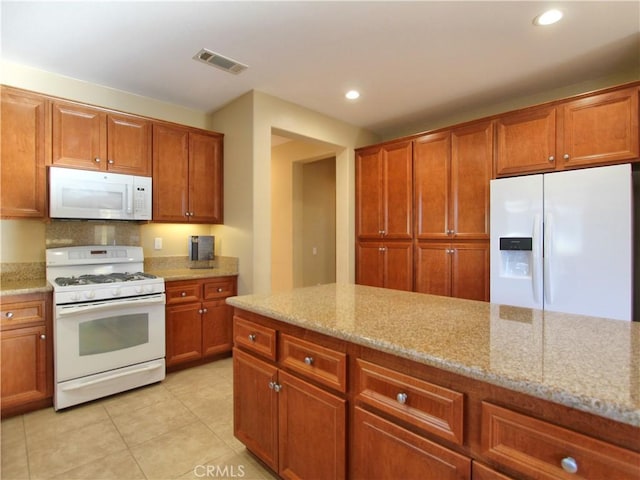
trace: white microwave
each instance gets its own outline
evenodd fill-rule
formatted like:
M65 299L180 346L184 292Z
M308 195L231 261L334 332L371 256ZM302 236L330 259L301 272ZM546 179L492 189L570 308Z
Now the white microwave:
M49 167L49 212L51 218L103 219L108 220L152 220L152 177L146 177L55 167Z

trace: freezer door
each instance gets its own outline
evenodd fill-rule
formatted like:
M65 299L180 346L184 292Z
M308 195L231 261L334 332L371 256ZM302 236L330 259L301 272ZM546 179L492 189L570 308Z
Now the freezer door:
M490 184L491 232L490 300L493 303L543 309L542 286L542 226L543 204L543 175L533 175L520 177L492 180Z
M544 293L546 310L629 320L632 314L632 192L631 165L620 165L544 174L545 216L544 220L545 230L544 253L545 274Z

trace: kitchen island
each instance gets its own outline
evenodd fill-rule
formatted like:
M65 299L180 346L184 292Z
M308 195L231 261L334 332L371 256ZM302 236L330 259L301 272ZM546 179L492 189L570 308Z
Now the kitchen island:
M396 441L385 445L386 449L427 442L421 452L435 446L454 458L444 462L465 478L497 478L501 475L549 478L574 468L588 479L615 472L619 478L638 478L640 470L640 324L564 314L350 284L330 284L279 293L228 298L227 302L236 308L234 322L236 397L242 395L247 362L252 358L271 368L272 382L283 390L279 375L292 383L302 378L317 389L344 403L346 437L333 446L347 451L348 463L335 454L331 460L339 463L334 476L362 477L373 473L362 465L377 457L376 446L363 448L379 432L400 428ZM282 476L291 458L286 446L296 446L296 441L278 438L279 449L266 456L242 430L243 398L236 399L236 436ZM280 404L279 429L294 429L283 418ZM429 458L444 458L438 452ZM317 348L321 353L304 353Z

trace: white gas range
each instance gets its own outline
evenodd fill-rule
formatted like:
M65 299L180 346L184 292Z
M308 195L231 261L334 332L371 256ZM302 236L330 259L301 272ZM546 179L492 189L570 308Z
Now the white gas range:
M164 279L144 273L144 260L142 248L131 246L78 246L46 249L46 275L54 290L54 360L55 382L54 406L56 410L162 380L165 376L165 306Z

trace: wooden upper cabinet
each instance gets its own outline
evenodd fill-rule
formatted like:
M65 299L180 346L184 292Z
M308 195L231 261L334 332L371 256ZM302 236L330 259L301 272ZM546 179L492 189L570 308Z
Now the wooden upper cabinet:
M184 127L154 123L153 138L153 221L208 223L223 223L223 206L222 135Z
M497 144L496 155L496 175L504 175L551 171L556 168L556 127L557 109L553 107L529 109L500 117L496 121Z
M49 104L45 97L28 92L3 86L1 90L1 111L0 116L1 124L0 169L0 218L45 218L47 214L46 181L45 161L50 154L50 125Z
M635 87L622 90L596 95L566 103L563 108L563 127L561 149L563 167L583 166L587 165L622 162L640 157L639 146L639 120L638 101L639 89Z
M151 121L142 118L121 113L111 113L101 109L69 102L52 101L53 118L52 127L53 144L51 161L52 165L146 176L151 176Z
M357 152L356 159L356 198L357 234L359 239L412 239L412 141L402 141L396 143L365 149Z
M180 222L188 221L188 201L189 161L189 134L187 129L156 124L153 128L153 221Z
M152 172L152 124L149 120L122 114L107 114L107 163L106 167L108 171L135 175L150 176Z
M638 86L586 96L576 100L557 103L549 106L530 108L503 115L496 120L497 139L495 176L503 176L533 173L625 162L639 158Z
M453 130L426 135L415 140L414 149L414 175L416 239L467 238L487 239L489 234L489 182L491 177L493 144L493 127L491 122L483 122Z
M189 220L193 222L204 223L223 223L223 193L222 136L218 134L209 134L190 132L189 137L189 209L190 213Z

